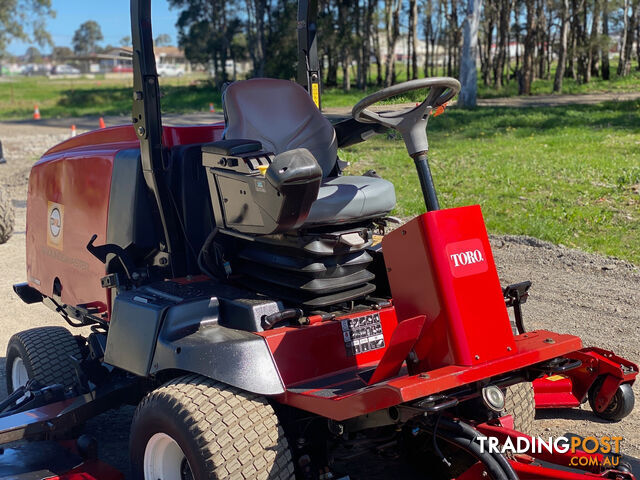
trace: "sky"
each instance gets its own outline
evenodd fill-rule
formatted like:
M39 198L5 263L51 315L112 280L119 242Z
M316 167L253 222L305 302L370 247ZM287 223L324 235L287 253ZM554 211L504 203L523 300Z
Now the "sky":
M129 8L130 4L129 0L52 0L52 6L56 13L56 18L48 20L47 27L52 36L54 46L71 46L71 40L76 29L87 20L94 20L100 24L104 38L102 44L120 45L120 41L123 37L131 35ZM178 16L178 10L170 10L166 0L152 0L153 32L155 37L161 34L169 34L172 39L172 45L177 43L177 30L175 26ZM15 41L10 44L8 49L11 54L22 55L30 45ZM50 47L42 48L38 47L42 52L50 52Z

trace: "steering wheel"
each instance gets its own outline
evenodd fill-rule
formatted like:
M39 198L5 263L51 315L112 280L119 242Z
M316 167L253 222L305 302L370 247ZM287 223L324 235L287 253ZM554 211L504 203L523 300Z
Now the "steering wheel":
M458 80L448 77L434 77L408 81L385 88L364 98L353 107L352 116L356 121L364 123L376 123L397 130L402 136L409 153L412 157L417 154L428 150L428 143L426 131L428 119L432 111L443 105L454 97L460 90L461 86ZM430 88L424 101L416 107L395 111L375 113L367 108L388 98L416 90Z

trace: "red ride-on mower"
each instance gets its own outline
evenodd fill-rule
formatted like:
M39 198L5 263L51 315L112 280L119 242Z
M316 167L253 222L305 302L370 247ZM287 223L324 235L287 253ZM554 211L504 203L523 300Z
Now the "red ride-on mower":
M91 326L88 336L75 336L59 326L21 332L10 340L7 355L7 378L10 395L0 406L0 441L75 439L87 419L123 404L138 405L131 427L130 454L133 478L151 480L245 478L331 478L332 458L342 452L351 459L371 449L411 461L427 477L508 480L519 478L634 479L630 470L611 455L546 451L533 455L510 455L482 449L479 435L493 436L505 443L524 437L534 408L531 381L540 407L577 406L588 398L597 416L617 420L630 413L633 403L631 388L638 370L634 364L600 349L584 348L578 337L545 331L524 332L521 311L530 283L501 288L479 205L441 210L428 166L426 129L429 116L456 95L461 85L452 78L431 78L402 83L369 96L353 107L353 118L333 125L319 112L318 62L315 44L316 2L301 0L298 21L303 86L284 80L256 79L233 83L224 91L226 124L191 127L162 127L158 79L154 63L149 0L132 0L134 86L133 125L109 128L76 137L50 149L32 169L29 184L27 227L27 282L14 287L25 303L45 303L74 327ZM389 129L399 131L417 168L427 212L385 235L380 243L374 234L383 231L396 200L393 185L373 174L341 176L337 150ZM68 440L79 465L54 471L61 478L119 478L117 473L95 460L95 445L83 435L75 443ZM421 89L427 92L417 107L378 114L368 108L384 99ZM571 459L577 455L586 461L573 466ZM514 327L507 308L514 307Z

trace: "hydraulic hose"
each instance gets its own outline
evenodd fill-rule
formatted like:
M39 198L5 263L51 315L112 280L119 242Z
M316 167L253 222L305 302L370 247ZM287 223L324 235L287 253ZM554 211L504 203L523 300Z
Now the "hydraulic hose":
M462 436L457 436L448 432L444 433L437 433L436 435L440 438L448 442L457 446L465 451L482 463L485 467L490 477L494 480L509 480L506 474L494 457L487 452L482 452L479 445L467 438Z
M518 480L517 475L510 464L502 454L498 453L491 453L481 450L479 444L474 441L480 434L469 425L459 421L454 421L447 418L441 418L438 422L437 427L433 433L438 437L460 448L468 453L482 463L493 480Z
M479 432L469 425L459 420L452 420L448 418L443 418L441 421L444 429L448 429L453 432L462 435L475 441L475 439L479 436ZM510 480L517 480L518 478L512 466L500 452L490 453L490 454L501 466Z

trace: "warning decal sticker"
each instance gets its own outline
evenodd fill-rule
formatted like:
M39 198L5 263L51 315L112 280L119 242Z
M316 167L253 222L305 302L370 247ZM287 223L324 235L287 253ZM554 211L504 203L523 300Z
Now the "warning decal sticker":
M342 320L341 322L343 335L347 356L353 356L365 352L385 348L384 338L379 314L375 313L370 315Z

